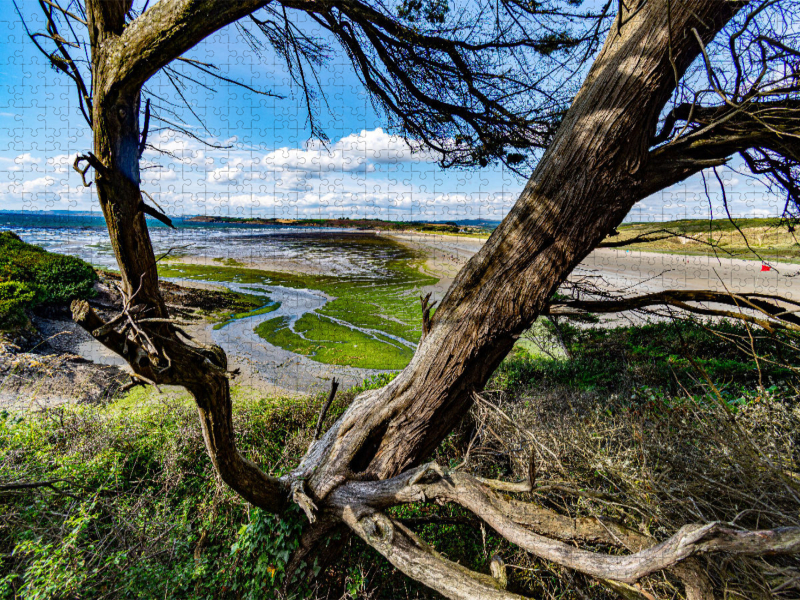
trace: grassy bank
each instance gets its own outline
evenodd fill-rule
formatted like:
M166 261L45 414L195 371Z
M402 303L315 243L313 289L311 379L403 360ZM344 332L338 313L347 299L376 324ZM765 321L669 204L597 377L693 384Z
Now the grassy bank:
M502 364L479 401L439 449L434 459L447 466L459 465L470 473L516 481L525 478L530 452L535 452L537 489L525 499L566 516L615 520L657 542L687 523L722 519L747 528L798 524L797 479L800 474L798 381L789 366L799 363L794 340L751 337L746 329L722 324L709 329L693 323L666 324L611 330L561 329L570 358L553 359L541 352L516 350ZM290 552L297 547L305 518L295 509L279 518L251 509L217 479L206 455L194 406L180 391L159 395L148 387L106 406L65 407L42 412L0 415L0 481L46 482L38 487L0 491L0 598L186 598L257 599L274 597ZM392 513L449 558L485 573L495 552L510 565L511 590L539 598L615 600L620 595L602 583L534 558L495 536L458 508L411 504ZM234 423L241 452L268 472L280 474L294 466L305 451L323 398L266 398L242 389L234 390ZM315 591L299 580L289 587L299 597L396 599L437 597L409 581L355 539L334 538L333 563L310 565L322 576ZM702 561L715 587L731 597L781 598L768 592L797 576L796 564L782 558L725 560L720 557ZM657 597L681 598L680 586L668 575L644 579L642 590ZM360 389L339 393L326 424L339 416Z
M795 262L800 261L800 245L795 233L778 219L736 219L735 224L724 218L719 218L712 221L702 219L673 221L660 223L642 223L628 224L618 227L619 235L607 238L607 242L620 242L646 235L661 237L665 235L664 230L678 235L655 241L638 243L626 247L626 249L692 255L715 255L725 258Z
M25 321L25 311L42 304L55 303L66 303L76 298L88 298L95 295L93 284L97 279L97 275L90 265L77 258L48 252L41 248L24 242L14 233L7 231L0 231L0 328L11 327Z

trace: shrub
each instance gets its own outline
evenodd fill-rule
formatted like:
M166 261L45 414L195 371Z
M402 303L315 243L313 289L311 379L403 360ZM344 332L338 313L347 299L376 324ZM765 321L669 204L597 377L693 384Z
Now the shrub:
M30 285L17 281L0 282L0 324L6 323L11 324L16 323L23 319L23 309L33 304L36 297L36 291Z
M23 241L14 232L4 231L0 234L0 284L4 284L0 299L0 324L15 320L21 316L23 309L32 307L38 304L67 302L77 298L88 298L94 295L93 283L97 280L97 275L91 266L78 258L52 253Z

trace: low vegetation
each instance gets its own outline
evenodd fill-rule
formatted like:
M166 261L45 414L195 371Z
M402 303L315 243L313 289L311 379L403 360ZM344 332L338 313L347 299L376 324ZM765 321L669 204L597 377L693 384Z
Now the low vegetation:
M498 223L478 220L465 224L450 222L390 221L391 220L350 218L312 219L259 218L197 216L185 220L191 223L210 223L252 225L268 225L281 227L354 229L361 230L374 230L400 232L415 232L472 235L488 235Z
M24 321L24 310L43 304L54 303L66 303L76 298L88 299L95 294L93 286L98 276L91 266L78 258L48 252L41 248L24 242L15 234L9 231L0 231L0 327L9 327Z
M606 243L617 244L639 238L643 241L624 247L627 249L690 255L716 255L722 258L738 258L752 260L800 262L800 244L793 228L781 219L736 219L735 224L724 218L683 220L660 223L636 223L620 226L617 235L607 238Z
M504 362L469 414L439 448L436 461L477 475L515 481L526 478L532 451L536 473L535 488L528 498L542 509L567 517L621 524L629 535L648 544L664 538L686 523L722 520L747 528L799 524L800 407L795 369L800 353L795 339L766 337L728 323L665 322L645 326L614 329L576 328L562 322L558 339L552 326L544 323L525 350L517 348ZM305 527L305 517L297 509L278 517L251 508L220 481L207 458L193 404L184 392L138 389L106 406L61 407L37 413L0 415L0 481L35 483L30 487L0 486L0 599L127 598L257 599L278 597L284 583L292 598L436 598L431 592L405 578L356 539L337 532L331 537L333 563L308 565L318 579L285 578L287 562ZM509 567L509 589L540 598L616 600L627 591L536 559L498 537L461 509L425 504L395 508L393 514L451 560L486 573L492 556L500 555ZM266 398L242 388L234 394L234 420L241 451L268 472L279 475L294 466L308 448L323 398ZM795 598L800 571L792 558L703 559L711 584L730 598ZM680 583L667 573L643 580L640 597L682 597ZM363 387L339 393L325 420L329 426ZM391 376L384 375L366 384L369 388L384 385ZM566 347L554 359L544 343Z

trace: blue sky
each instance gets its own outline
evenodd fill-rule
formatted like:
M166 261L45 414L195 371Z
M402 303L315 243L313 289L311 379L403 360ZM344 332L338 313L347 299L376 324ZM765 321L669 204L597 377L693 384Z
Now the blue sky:
M176 68L217 90L213 93L191 82L182 92L202 124L185 108L180 114L198 138L231 148L212 149L191 138L164 131L153 133L149 139L174 156L145 152L143 164L143 186L169 214L213 214L243 216L314 217L339 216L438 220L472 218L501 219L513 204L525 181L501 167L471 170L442 170L431 154L411 152L405 143L387 133L387 121L375 112L343 54L334 52L319 74L328 102L318 110L319 121L331 142L326 146L309 138L310 132L299 91L290 87L285 68L269 54L259 57L244 43L233 26L207 39L187 55L192 58L217 65L226 76L285 97L277 98L261 96L207 76L184 65ZM91 149L91 133L78 111L75 93L66 77L54 71L30 43L10 1L4 1L0 24L0 127L0 208L8 210L97 210L91 188L83 188L71 165L75 155ZM708 216L709 206L700 176L639 203L627 220L639 221ZM728 171L724 178L733 213L738 216L772 216L779 212L780 200L766 194L762 184ZM167 78L160 76L149 83L153 93L179 102L177 92ZM23 0L19 3L31 26L40 25L36 2ZM712 176L708 185L715 216L723 215L718 184Z

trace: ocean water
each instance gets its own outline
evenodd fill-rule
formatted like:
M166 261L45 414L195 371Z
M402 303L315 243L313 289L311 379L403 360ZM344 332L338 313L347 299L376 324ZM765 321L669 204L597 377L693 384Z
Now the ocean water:
M270 225L254 225L190 222L181 218L175 218L176 231L155 220L148 218L148 226L156 257L168 253L172 259L187 255L218 259L230 259L246 262L289 261L311 268L314 272L379 280L385 276L387 261L403 257L405 251L395 243L376 243L377 237L367 232L328 228L293 228ZM0 211L0 230L11 230L26 242L40 246L50 251L77 256L95 266L108 269L117 268L103 217L98 213L70 212L14 212Z

